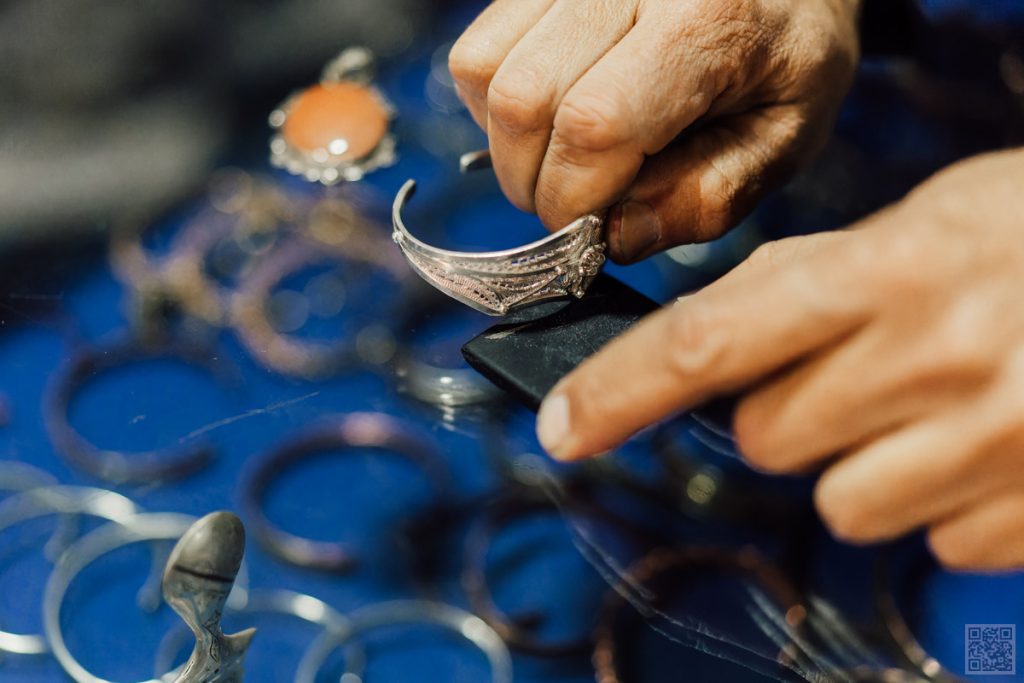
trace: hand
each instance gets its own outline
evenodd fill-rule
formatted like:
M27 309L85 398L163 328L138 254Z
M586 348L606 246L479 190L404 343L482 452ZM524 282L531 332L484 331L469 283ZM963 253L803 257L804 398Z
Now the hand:
M859 0L495 0L452 47L450 65L459 93L477 122L488 134L494 167L503 190L517 207L537 212L548 229L559 229L580 216L616 205L609 215L608 236L611 256L621 262L633 261L674 245L712 239L736 224L766 190L777 184L824 143L855 70L859 50L856 23Z
M962 568L1007 568L1024 563L1024 260L1024 149L972 159L939 173L898 204L848 230L765 244L741 267L709 287L656 314L616 340L563 380L542 404L537 431L544 447L559 459L576 459L613 448L635 431L720 393L749 389L738 405L734 428L740 450L753 466L769 472L794 473L825 466L814 495L820 515L838 537L854 542L881 541L926 526L934 553L948 566Z

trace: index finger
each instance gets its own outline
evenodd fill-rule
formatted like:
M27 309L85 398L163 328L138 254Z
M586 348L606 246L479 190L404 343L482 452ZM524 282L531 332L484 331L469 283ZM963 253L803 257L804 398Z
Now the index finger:
M607 451L641 429L720 394L731 392L764 378L808 354L831 345L863 325L868 316L867 296L850 284L844 249L854 235L835 234L819 248L805 249L799 237L772 246L772 259L778 264L784 250L798 256L783 267L739 269L711 287L655 314L618 338L561 381L543 403L538 419L538 435L545 450L558 459L572 460Z

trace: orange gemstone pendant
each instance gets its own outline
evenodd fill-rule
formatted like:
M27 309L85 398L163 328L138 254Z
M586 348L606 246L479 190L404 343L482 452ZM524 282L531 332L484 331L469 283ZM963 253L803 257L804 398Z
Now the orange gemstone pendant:
M270 143L272 164L311 181L331 185L343 181L357 181L367 173L395 163L395 141L389 131L394 108L372 84L373 55L365 48L353 48L344 51L324 68L320 82L292 95L270 114L270 125L277 131Z

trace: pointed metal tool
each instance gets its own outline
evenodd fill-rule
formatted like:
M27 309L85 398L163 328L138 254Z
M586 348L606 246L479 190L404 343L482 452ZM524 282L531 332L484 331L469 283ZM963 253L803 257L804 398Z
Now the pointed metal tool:
M213 512L195 522L178 541L166 564L162 584L164 599L178 613L193 632L197 642L191 656L174 683L241 683L243 676L243 658L255 632L253 628L231 635L224 635L220 623L223 610L241 564L245 542L245 531L240 519L231 512Z

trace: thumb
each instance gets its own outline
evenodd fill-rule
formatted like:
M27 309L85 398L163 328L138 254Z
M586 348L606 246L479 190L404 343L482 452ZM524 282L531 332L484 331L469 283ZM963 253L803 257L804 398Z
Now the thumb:
M781 184L819 145L818 137L806 127L802 110L792 104L756 110L715 122L649 159L623 199L610 213L608 231L609 250L613 259L621 263L631 263L673 246L714 239L736 225L766 192Z

